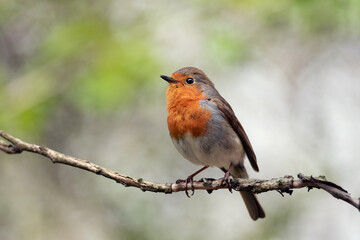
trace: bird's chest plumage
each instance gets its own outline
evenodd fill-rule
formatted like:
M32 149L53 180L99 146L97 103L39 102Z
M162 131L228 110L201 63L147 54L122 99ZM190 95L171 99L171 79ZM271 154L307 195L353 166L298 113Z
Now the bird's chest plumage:
M206 134L208 122L210 121L211 117L211 112L205 108L201 107L199 103L202 100L193 100L185 99L178 102L168 109L168 126L170 134L173 139L178 139L183 138L185 134L189 134L193 137L198 137L202 135Z
M215 105L211 101L204 99L189 99L183 98L172 104L168 105L168 125L170 134L174 144L177 149L185 158L194 163L200 165L223 167L228 168L231 162L238 163L243 161L244 155L243 147L239 139L224 117Z

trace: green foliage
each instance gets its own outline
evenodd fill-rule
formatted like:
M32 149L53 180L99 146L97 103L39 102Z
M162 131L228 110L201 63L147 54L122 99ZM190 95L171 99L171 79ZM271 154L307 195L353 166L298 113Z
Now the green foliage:
M295 30L309 34L317 35L324 34L332 34L336 32L359 33L360 9L360 2L356 1L345 1L341 0L323 1L299 0L292 1L285 1L281 8L276 12L265 14L265 20L273 26L283 27L287 25ZM357 28L357 32L352 32Z
M208 51L207 52L209 55L209 59L213 59L215 61L221 62L225 64L233 64L238 62L248 57L249 52L247 48L249 44L239 36L239 34L235 32L228 29L216 28L209 34L207 43L207 47Z
M272 31L277 30L282 31L291 31L300 35L304 34L310 36L325 36L338 33L360 35L360 1L352 0L332 0L324 1L302 0L294 0L290 1L282 0L277 1L247 0L228 0L219 2L215 1L210 2L201 0L197 2L202 5L206 4L211 6L215 13L226 10L228 14L232 13L242 15L251 15L256 22L252 23L256 28L259 21L263 25L263 30L268 30Z
M73 63L69 67L71 72L71 85L68 97L75 105L84 110L98 112L111 111L125 103L131 101L138 91L145 86L151 81L150 76L155 74L158 65L155 58L150 54L146 37L137 32L133 32L122 34L117 34L111 30L109 23L102 19L94 20L100 17L91 15L78 21L66 23L56 29L50 35L45 45L44 52L45 59L55 58L61 62L60 66L64 66L69 62Z
M20 76L7 85L6 89L0 89L0 109L10 109L10 111L3 111L0 115L0 124L12 128L25 131L31 134L39 133L47 119L56 108L61 99L69 102L80 111L90 112L94 114L103 113L108 113L132 101L139 91L153 81L150 76L158 75L158 65L157 60L150 51L147 33L141 27L127 28L130 26L114 26L105 14L91 11L85 13L79 10L79 16L54 23L50 30L43 35L39 42L36 50L21 69L17 69ZM5 71L1 71L3 76L0 80L6 77Z
M1 88L0 93L0 109L2 110L0 116L0 124L14 131L21 132L23 131L35 135L42 129L51 111L54 102L53 96L55 90L52 85L48 80L49 76L40 71L36 71L21 78L16 79L12 82L6 85L6 88Z
M100 51L94 53L93 58L86 71L82 71L74 78L75 82L74 87L71 91L71 99L78 105L87 109L98 110L111 110L124 103L128 103L137 93L142 87L147 86L151 76L156 67L144 44L135 39L132 41L125 40L120 41L114 40L110 40L104 45Z

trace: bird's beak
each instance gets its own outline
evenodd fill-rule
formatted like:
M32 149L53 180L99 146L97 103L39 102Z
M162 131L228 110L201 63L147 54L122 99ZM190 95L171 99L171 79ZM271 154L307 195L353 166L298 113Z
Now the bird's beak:
M176 80L171 77L163 75L160 75L160 77L169 83L175 83L180 82Z

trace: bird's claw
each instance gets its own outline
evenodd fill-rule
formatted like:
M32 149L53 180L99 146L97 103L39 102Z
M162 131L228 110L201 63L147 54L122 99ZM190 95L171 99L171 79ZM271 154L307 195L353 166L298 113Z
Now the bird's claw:
M175 182L178 183L185 183L185 192L187 197L189 198L191 198L189 197L194 195L193 177L194 176L191 176L187 177L184 181L183 179L179 179ZM190 183L192 193L191 194L190 196L189 194L188 183Z
M229 171L227 171L224 176L220 183L220 186L224 184L224 182L225 182L230 192L232 193L232 185L230 179L230 175Z

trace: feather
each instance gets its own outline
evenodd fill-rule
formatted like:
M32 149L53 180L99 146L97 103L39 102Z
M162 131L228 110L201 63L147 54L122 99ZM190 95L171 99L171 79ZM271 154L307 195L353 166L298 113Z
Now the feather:
M217 96L211 99L211 101L215 103L219 109L225 116L225 117L230 125L233 129L241 141L243 145L246 154L253 169L258 172L259 170L255 153L253 149L249 139L244 129L236 117L235 114L232 109L228 102L219 94Z

